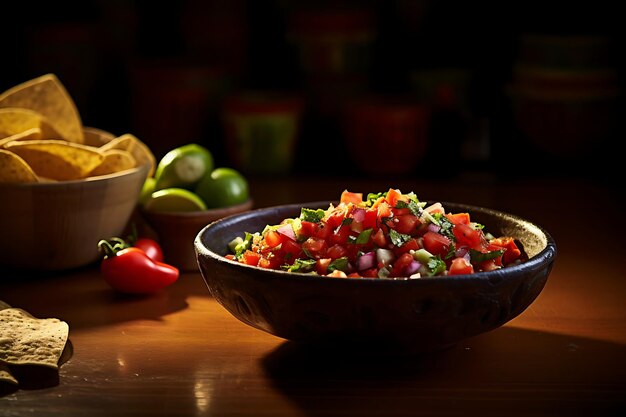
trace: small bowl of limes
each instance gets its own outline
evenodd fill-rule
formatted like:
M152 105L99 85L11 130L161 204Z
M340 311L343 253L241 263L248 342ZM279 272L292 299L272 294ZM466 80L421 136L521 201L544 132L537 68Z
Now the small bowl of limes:
M198 266L193 243L198 232L205 226L215 220L251 209L253 205L246 177L236 170L227 166L216 167L212 153L205 147L196 143L190 143L171 150L162 157L157 166L154 176L147 178L140 197L140 212L147 225L154 230L162 247L167 262L185 271L198 271Z

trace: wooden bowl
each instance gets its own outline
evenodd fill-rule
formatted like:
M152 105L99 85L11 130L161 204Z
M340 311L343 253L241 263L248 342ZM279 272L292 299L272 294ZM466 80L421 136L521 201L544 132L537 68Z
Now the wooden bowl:
M0 206L0 228L2 235L0 242L0 265L18 269L39 270L61 270L84 266L94 262L100 258L97 244L99 240L122 235L136 205L143 184L148 174L149 166L145 165L126 171L82 180L21 184L0 184L0 195L2 199Z
M464 275L411 279L337 278L267 269L242 264L224 257L228 252L227 244L234 238L248 232L262 231L266 224L277 224L286 217L298 217L301 207L327 208L330 201L298 205L286 205L255 210L216 221L201 230L194 243L202 275L212 296L237 319L255 328L285 339L302 342L330 343L340 347L349 346L347 353L373 349L377 353L420 353L448 348L462 340L497 328L522 313L539 295L547 280L556 257L556 244L550 235L537 225L513 215L479 207L443 202L444 207L453 212L469 212L473 220L482 224L494 234L512 236L520 241L529 259L523 263L493 271Z
M199 231L209 223L227 216L247 211L252 208L253 203L251 199L243 203L229 207L204 210L205 211L175 213L140 210L141 215L149 226L153 229L164 253L165 262L173 265L184 271L199 271L194 248L194 240Z

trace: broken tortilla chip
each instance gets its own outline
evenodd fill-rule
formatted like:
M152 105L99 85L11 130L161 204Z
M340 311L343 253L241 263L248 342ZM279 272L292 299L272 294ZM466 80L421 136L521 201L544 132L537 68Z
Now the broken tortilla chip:
M90 127L83 127L84 143L86 145L97 147L100 147L109 142L113 140L115 137L113 134L98 128Z
M58 364L68 339L69 333L69 325L65 322L56 318L36 318L24 310L17 308L8 308L0 310L0 363L7 365L37 365L58 369Z

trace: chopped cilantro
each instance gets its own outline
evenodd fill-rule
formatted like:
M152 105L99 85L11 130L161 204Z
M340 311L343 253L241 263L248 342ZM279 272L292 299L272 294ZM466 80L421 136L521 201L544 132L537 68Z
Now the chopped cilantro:
M483 253L474 249L470 249L469 254L470 252L470 257L471 263L479 263L488 260L494 259L500 256L504 253L504 249L500 250L496 250L485 253Z
M358 244L364 244L368 243L373 230L372 227L361 232L356 239L355 243Z
M408 241L412 239L413 238L409 235L400 233L393 229L389 229L389 236L391 241L395 246L399 247L406 243Z
M445 256L444 259L450 259L454 257L455 257L456 252L456 248L454 243L451 243Z
M452 241L456 241L456 237L452 231L454 224L450 222L450 221L444 214L440 213L436 213L432 215L437 221L437 223L440 228L439 233L444 236L448 238Z
M299 258L294 261L292 265L282 265L281 268L289 272L299 272L303 273L310 272L314 269L316 262L314 259L299 259Z
M444 261L437 255L432 257L428 260L427 265L426 265L430 272L432 276L437 275L443 273L446 269L446 265Z
M408 203L404 201L401 200L397 201L395 208L408 208L411 212L411 213L417 217L418 217L422 216L423 212L423 204L420 203L413 199L410 199Z
M348 270L349 265L348 258L346 257L341 257L334 260L329 264L327 269L329 273L334 271L335 270L339 270L345 272L349 271Z
M325 210L321 209L319 209L315 210L306 208L302 208L301 213L299 218L304 221L314 222L317 223L321 221L325 215L326 214Z

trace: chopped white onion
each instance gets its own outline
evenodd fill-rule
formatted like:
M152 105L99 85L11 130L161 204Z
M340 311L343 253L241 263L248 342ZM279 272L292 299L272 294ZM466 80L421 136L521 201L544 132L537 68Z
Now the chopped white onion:
M286 223L277 228L277 232L295 241L296 239L295 233L291 224L287 223Z
M354 208L352 212L352 217L355 222L363 222L365 219L365 215L366 213L364 209L360 208Z
M420 262L414 260L414 261L411 262L406 269L405 273L410 276L411 275L418 271L419 269L422 265Z
M381 263L384 265L390 265L395 258L395 256L394 252L388 249L387 249L380 248L376 250L376 258L377 262Z
M437 202L425 208L424 211L431 214L438 213L445 213L444 209L441 203L439 202Z

